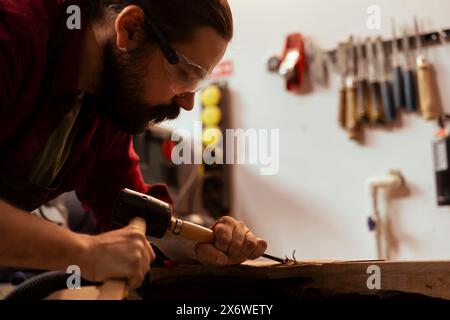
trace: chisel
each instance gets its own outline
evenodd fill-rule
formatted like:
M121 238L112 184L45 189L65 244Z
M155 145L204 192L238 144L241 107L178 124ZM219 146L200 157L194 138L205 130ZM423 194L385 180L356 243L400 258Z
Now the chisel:
M437 104L436 89L434 85L433 72L433 67L429 61L425 57L422 45L422 41L421 36L419 30L418 22L416 17L414 17L414 21L416 36L417 57L416 62L418 85L418 89L420 105L420 110L423 118L427 120L432 120L437 118L439 113Z
M338 70L341 75L341 82L339 90L338 113L338 122L342 128L346 129L346 88L347 66L347 56L346 47L345 43L339 43L336 53L336 58L337 66Z
M357 100L358 104L357 108L358 112L358 119L361 123L365 123L369 122L369 116L371 112L370 100L369 91L369 85L367 79L367 60L364 56L363 51L364 43L361 39L357 44L357 55L358 75L356 80L357 96Z
M405 100L403 80L403 74L400 62L397 34L396 31L395 20L393 19L391 20L392 26L392 65L393 69L392 74L393 89L394 105L396 109L399 109L405 107Z
M349 40L347 48L348 52L347 56L348 60L347 64L348 66L348 72L346 82L346 98L345 96L346 104L346 127L348 134L349 138L354 140L358 138L358 134L357 107L357 91L355 83L356 70L355 57L355 51L354 43L352 35Z
M380 89L380 85L378 81L377 69L377 65L375 60L372 41L368 38L366 42L366 53L368 65L368 75L371 111L369 115L370 122L374 124L383 124L383 117L382 110Z
M171 234L187 240L190 240L201 243L214 243L215 239L215 235L212 229L190 222L181 220L173 215L173 209L172 205L151 196L128 189L123 189L115 203L112 216L114 228L120 228L132 223L139 227L143 234L151 237L162 238L167 234ZM283 263L284 259L267 254L263 254L262 257Z
M418 109L417 105L418 101L417 94L417 80L416 75L414 69L414 64L411 49L409 36L407 31L405 28L403 39L403 46L405 58L405 70L403 74L403 81L404 86L405 100L406 110L409 112L414 112Z
M396 117L396 111L394 105L392 90L391 84L388 78L386 68L386 63L384 45L381 37L378 37L376 41L376 48L379 67L380 83L380 87L383 106L384 116L384 120L388 123L393 122Z

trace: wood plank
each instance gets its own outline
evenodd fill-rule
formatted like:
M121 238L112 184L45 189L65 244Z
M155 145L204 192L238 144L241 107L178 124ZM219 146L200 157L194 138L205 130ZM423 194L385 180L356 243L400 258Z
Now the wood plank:
M376 260L372 261L300 261L295 265L283 265L270 262L247 262L241 266L223 267L196 265L183 265L173 268L153 268L151 274L151 284L161 289L165 283L168 284L185 281L189 279L201 279L201 277L233 279L238 283L240 279L255 279L261 281L291 279L293 284L291 290L308 290L313 289L322 291L328 295L357 294L378 294L390 292L398 292L424 295L428 297L445 299L450 300L450 261L385 261ZM368 267L373 265L379 266L381 273L381 289L370 290L366 282L371 274L368 274Z
M185 288L188 296L192 296L192 290L196 290L195 286L183 286L183 283L197 283L211 286L211 281L219 279L219 283L229 285L234 291L237 286L241 292L247 284L256 288L246 288L245 294L257 296L263 288L270 289L269 283L280 282L280 288L287 287L287 291L301 293L310 290L319 290L329 296L348 294L379 294L391 292L399 292L407 294L417 294L429 297L450 300L450 261L382 261L378 260L364 261L318 261L298 261L296 265L285 265L269 262L259 261L255 262L251 261L238 266L225 267L198 265L182 265L170 268L152 268L150 277L152 292L147 298L151 299L156 298L167 299L184 297L180 288ZM86 300L111 299L121 300L125 297L115 294L111 297L110 292L121 292L123 288L107 289L106 294L100 295L100 287L88 287L77 290L64 290L50 296L49 299ZM367 280L371 274L367 273L368 266L377 265L381 272L381 289L370 290L367 286ZM208 296L218 288L216 288L204 294ZM196 289L201 290L200 284Z

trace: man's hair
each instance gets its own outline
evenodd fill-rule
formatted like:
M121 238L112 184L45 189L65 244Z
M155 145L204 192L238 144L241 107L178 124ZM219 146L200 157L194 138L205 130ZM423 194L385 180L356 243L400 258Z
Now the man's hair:
M101 19L110 9L114 12L119 12L128 5L136 5L141 7L145 13L161 30L167 38L169 42L185 42L191 40L196 29L206 26L212 28L227 41L231 40L233 36L233 17L229 6L227 0L98 0L96 1L91 1L90 14L90 19L96 20ZM146 34L149 41L153 42L154 36L149 27L146 25Z

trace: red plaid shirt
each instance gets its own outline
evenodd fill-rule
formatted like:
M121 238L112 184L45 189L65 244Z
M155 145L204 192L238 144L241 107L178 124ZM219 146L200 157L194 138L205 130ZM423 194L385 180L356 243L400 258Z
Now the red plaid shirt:
M63 193L75 190L84 207L94 213L100 228L107 228L111 220L111 213L116 196L125 187L154 196L171 203L166 186L162 185L149 186L143 180L138 162L139 158L134 150L131 136L118 130L113 124L98 115L94 103L80 113L77 120L80 124L69 156L62 169L59 185L52 189L45 189L27 182L26 170L45 145L47 140L67 112L74 107L78 91L78 69L84 28L83 11L83 1L39 0L0 0L0 197L26 210L32 210ZM66 7L75 3L81 7L82 21L81 30L69 30L66 26L66 20L71 15L66 13Z

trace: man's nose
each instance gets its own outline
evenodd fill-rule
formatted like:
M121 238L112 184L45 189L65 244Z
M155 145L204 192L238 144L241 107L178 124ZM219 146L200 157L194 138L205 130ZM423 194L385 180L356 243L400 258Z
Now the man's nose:
M173 100L174 104L175 103L185 110L188 111L192 110L194 106L195 98L195 93L188 93L179 96L175 96Z

